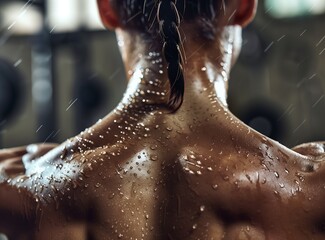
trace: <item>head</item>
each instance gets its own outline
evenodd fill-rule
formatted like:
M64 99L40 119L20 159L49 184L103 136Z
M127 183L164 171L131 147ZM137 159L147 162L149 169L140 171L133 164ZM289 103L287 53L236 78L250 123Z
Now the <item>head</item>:
M184 73L183 75L184 60L181 46L182 42L182 31L187 35L195 33L195 40L203 41L209 45L219 44L223 35L222 32L224 28L234 26L232 43L233 45L233 52L232 61L234 63L240 51L241 43L241 35L238 29L247 25L253 18L256 10L257 0L97 0L101 17L105 26L110 29L117 29L135 34L145 41L152 39L151 43L156 43L163 53L167 66L168 77L170 84L170 89L169 106L176 111L182 105L184 90Z

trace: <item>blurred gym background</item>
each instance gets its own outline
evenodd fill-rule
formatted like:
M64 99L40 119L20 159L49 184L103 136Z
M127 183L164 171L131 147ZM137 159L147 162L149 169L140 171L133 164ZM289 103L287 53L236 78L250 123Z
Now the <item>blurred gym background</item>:
M95 0L0 0L0 148L29 144L35 142L59 142L73 136L105 115L119 102L126 86L124 71L114 34L103 29L98 16ZM303 142L325 140L325 0L260 0L256 19L244 32L243 51L231 77L229 101L231 110L241 119L259 131L289 146L293 146Z

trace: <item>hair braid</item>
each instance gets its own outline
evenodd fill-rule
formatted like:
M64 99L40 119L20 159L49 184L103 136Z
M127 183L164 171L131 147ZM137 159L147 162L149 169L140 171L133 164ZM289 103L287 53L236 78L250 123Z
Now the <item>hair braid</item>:
M180 18L176 4L176 0L159 0L157 16L159 24L161 34L164 41L163 49L162 51L164 55L167 65L168 76L170 84L170 94L168 104L174 111L178 110L181 105L182 105L184 93L184 84L183 61L182 54L180 49L181 39L180 32L179 34Z

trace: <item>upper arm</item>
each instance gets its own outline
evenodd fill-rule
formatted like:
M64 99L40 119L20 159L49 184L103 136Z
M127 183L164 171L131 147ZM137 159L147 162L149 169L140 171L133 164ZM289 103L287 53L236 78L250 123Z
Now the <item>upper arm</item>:
M19 239L17 234L26 234L30 228L30 224L35 222L35 219L38 214L36 208L36 202L32 196L27 190L18 188L10 185L6 183L2 183L0 186L0 233L3 233L9 237L9 239Z
M293 148L293 150L303 155L314 157L316 157L325 156L325 142L313 142L309 143L305 143L297 146Z

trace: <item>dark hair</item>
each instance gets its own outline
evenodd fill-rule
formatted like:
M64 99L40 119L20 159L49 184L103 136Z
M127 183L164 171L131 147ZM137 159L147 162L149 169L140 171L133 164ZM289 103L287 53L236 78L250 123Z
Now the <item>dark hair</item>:
M123 20L122 24L127 27L131 27L139 30L151 37L154 32L160 34L163 40L163 47L162 52L167 64L167 69L170 86L170 92L168 106L174 111L178 110L183 101L184 91L184 80L183 67L184 61L181 49L181 36L179 30L180 24L182 20L201 22L200 26L201 36L205 37L208 39L214 38L214 33L211 22L216 19L218 6L216 5L222 0L125 0L122 5L117 3L117 7L120 11Z

